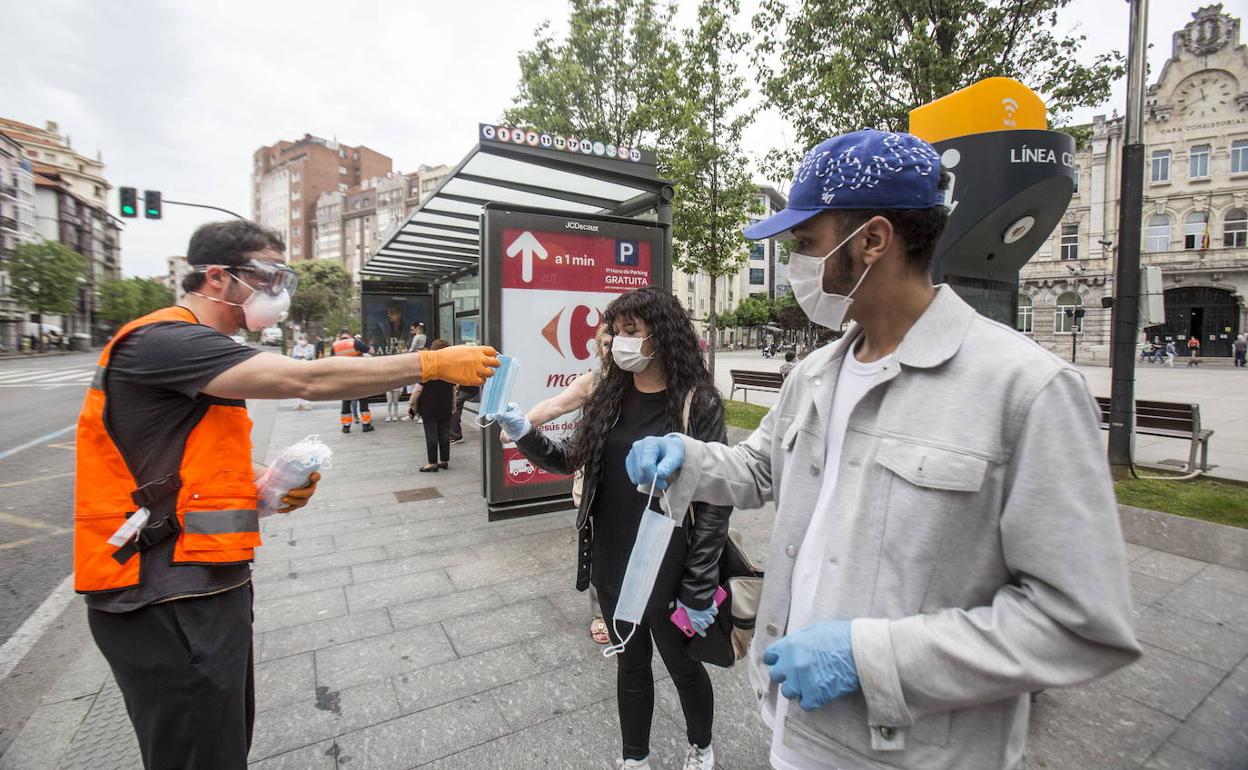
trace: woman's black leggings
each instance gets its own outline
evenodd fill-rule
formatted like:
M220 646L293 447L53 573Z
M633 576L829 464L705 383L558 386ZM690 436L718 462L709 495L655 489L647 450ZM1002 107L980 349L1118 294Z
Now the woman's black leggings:
M654 707L654 682L651 666L652 652L656 646L677 690L686 722L689 743L704 747L711 744L714 708L714 699L711 681L703 663L688 656L686 652L687 637L670 621L671 610L651 609L621 653L617 657L617 697L625 759L642 759L649 755L649 740ZM611 592L599 587L599 601L614 645L619 643L611 623L618 597ZM632 626L621 620L620 630L626 637Z
M449 462L450 442L450 415L441 417L423 417L423 426L426 444L428 464L435 464L439 462L439 455L442 462Z

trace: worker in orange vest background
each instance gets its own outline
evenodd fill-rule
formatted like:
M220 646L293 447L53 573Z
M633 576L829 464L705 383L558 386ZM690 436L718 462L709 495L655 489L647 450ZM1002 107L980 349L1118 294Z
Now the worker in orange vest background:
M374 428L367 398L343 400L340 419L342 433L349 433L353 420L353 412L358 410L363 432L372 432ZM369 353L369 346L357 337L353 337L349 329L345 327L339 330L339 334L332 347L332 355L352 357L365 355Z
M185 301L125 324L103 349L78 422L74 539L74 589L86 595L89 627L122 692L146 768L245 768L251 740L254 709L250 564L260 543L256 479L264 468L253 464L246 398L352 399L430 378L480 386L499 364L493 348L464 346L368 359L341 356L301 362L239 344L229 337L243 327L257 331L281 320L298 280L284 261L284 243L275 232L241 220L203 225L192 235L186 256L193 271L184 279ZM313 473L307 486L288 493L282 513L303 507L314 493L320 476Z

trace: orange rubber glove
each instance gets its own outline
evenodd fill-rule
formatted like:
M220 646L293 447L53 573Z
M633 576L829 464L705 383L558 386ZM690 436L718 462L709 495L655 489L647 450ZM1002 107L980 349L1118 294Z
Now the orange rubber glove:
M472 346L458 345L444 348L435 351L423 350L419 352L422 382L438 379L460 385L482 385L485 379L492 376L500 363L495 348L488 346Z
M292 490L282 498L282 502L288 507L278 509L277 513L288 513L303 507L307 504L312 496L315 492L321 476L318 472L313 472L309 477L309 483L303 487Z

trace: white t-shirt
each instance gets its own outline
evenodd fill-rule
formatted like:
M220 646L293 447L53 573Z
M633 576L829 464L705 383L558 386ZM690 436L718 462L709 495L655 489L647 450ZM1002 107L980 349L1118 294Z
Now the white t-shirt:
M809 625L812 619L816 591L826 554L828 525L832 516L831 505L838 477L841 452L850 413L876 381L880 372L891 359L891 355L871 363L860 363L851 350L844 356L832 402L832 407L826 434L827 443L823 481L815 509L795 562L792 580L791 600L787 633L791 634ZM783 724L789 707L795 704L782 695L778 698L774 721L770 761L774 770L836 770L834 766L818 762L783 745L782 740Z

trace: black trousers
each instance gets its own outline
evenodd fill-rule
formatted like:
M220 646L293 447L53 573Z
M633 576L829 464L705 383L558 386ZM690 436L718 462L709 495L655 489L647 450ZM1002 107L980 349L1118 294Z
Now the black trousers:
M108 662L121 691L140 746L144 766L150 770L170 768L243 770L247 765L255 714L252 638L252 588L249 584L217 594L156 604L126 613L111 613L90 609L87 616L94 640Z
M423 420L422 425L424 429L428 463L432 464L449 461L450 443L450 434L452 419L449 415L440 417L422 416Z
M686 652L687 637L670 621L671 609L651 608L621 654L617 655L617 698L623 746L623 759L642 759L649 755L649 741L654 708L654 680L651 668L653 648L657 648L676 688L686 722L687 736L690 743L704 748L711 743L714 711L714 698L712 685L704 664L688 656ZM612 621L618 597L612 592L600 587L597 593L613 644L619 643ZM620 629L626 636L632 626L625 622L619 622Z
M461 420L465 403L478 397L481 388L477 386L460 386L456 392L450 426L450 435L452 440L461 440L463 437Z

